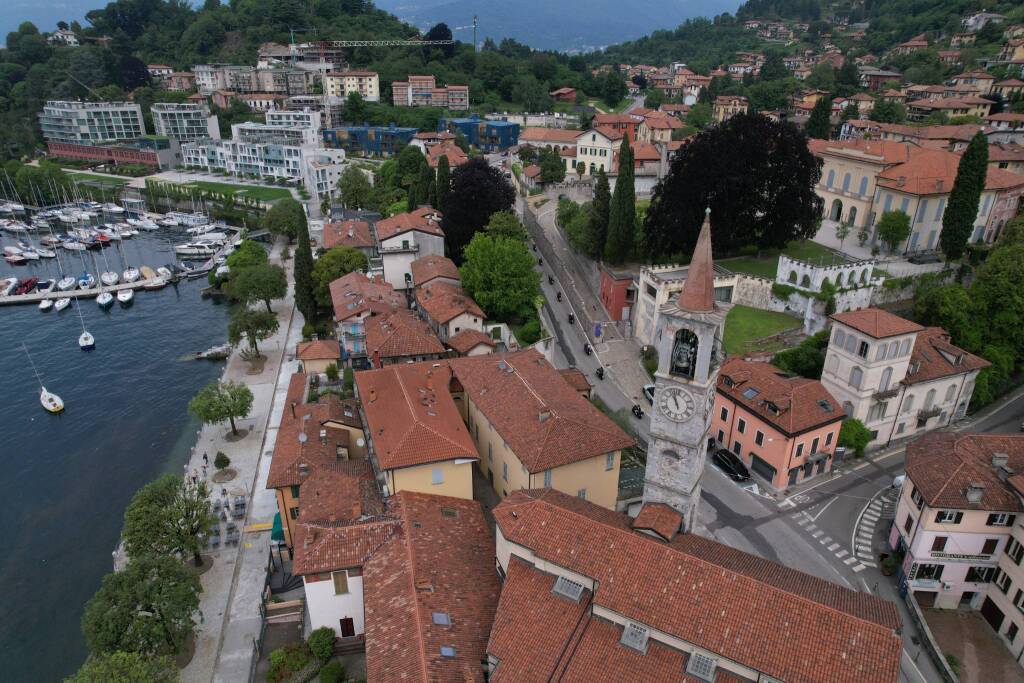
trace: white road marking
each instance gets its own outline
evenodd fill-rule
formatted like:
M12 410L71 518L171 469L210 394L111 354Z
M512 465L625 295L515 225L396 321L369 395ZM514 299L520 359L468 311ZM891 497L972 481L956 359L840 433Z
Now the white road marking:
M833 497L829 502L824 505L812 518L813 521L817 521L817 520L830 505L838 499Z
M864 564L861 564L857 566L852 568L852 572L858 573L866 568Z
M838 543L832 543L832 544L828 546L828 550L833 552L840 548L840 544Z
M836 557L841 559L845 557L849 554L846 550L840 550L835 553Z
M828 544L832 542L832 538L829 536L825 536L823 537L818 539L820 543L824 544Z
M857 558L855 557L851 557L846 559L845 558L844 563L848 566L858 562Z
M819 530L818 530L814 532L810 535L814 538L817 538L823 535L824 533L823 531Z

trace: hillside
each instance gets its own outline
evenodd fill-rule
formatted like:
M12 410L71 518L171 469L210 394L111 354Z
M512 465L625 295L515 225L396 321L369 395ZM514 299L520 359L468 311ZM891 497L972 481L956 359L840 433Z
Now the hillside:
M392 12L405 21L423 30L442 21L453 27L467 27L455 32L456 37L467 42L472 42L472 19L475 14L479 19L478 41L489 37L496 41L509 37L535 48L565 51L585 51L645 35L655 30L672 27L691 17L715 15L736 10L740 0L634 0L628 3L617 0L564 0L560 2L545 0L519 0L513 3L502 0L380 0L377 6Z

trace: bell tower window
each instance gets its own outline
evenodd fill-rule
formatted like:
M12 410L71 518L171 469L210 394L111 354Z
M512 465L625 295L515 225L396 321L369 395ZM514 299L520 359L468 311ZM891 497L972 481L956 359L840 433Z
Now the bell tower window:
M694 332L686 328L678 330L675 335L669 370L671 375L688 379L693 379L695 374L698 348L698 339Z

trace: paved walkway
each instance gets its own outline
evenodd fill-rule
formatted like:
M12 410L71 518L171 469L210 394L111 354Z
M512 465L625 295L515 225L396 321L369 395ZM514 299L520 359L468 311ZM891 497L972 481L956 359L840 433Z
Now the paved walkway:
M258 606L265 579L265 570L269 549L269 532L276 506L274 494L263 489L270 460L261 456L272 451L277 422L273 418L273 400L281 385L279 381L285 359L294 349L293 334L301 330L301 316L294 312L293 298L290 291L288 296L272 305L280 324L279 331L259 344L266 361L260 372L254 374L237 350L229 359L222 379L245 383L255 396L250 417L236 422L244 436L235 438L226 424L206 425L198 434L197 444L185 469L188 477L194 471L202 478L203 453L209 456L208 476L214 475L213 461L216 453L222 450L231 460L231 468L237 471L237 477L223 485L230 499L243 495L247 502L246 517L235 521L243 531L238 545L224 545L207 553L213 557L214 565L200 577L203 591L200 597L201 622L196 629L196 650L193 659L181 672L182 682L208 683L214 680L247 681L252 651L252 638L258 637L260 624ZM280 263L282 242L272 248L270 262L286 266L290 276L291 262ZM211 483L212 496L221 497L222 485ZM227 535L221 522L222 540Z
M955 656L959 663L959 678L964 683L987 683L993 681L1007 683L1024 681L1024 672L979 612L941 609L922 609L923 613L930 629L943 652Z
M855 259L879 261L879 267L886 270L892 277L902 277L940 271L945 268L945 263L912 264L900 255L886 255L872 256L870 243L862 247L857 243L856 231L853 230L841 244L835 233L837 221L823 220L820 228L814 237L813 241L845 254Z

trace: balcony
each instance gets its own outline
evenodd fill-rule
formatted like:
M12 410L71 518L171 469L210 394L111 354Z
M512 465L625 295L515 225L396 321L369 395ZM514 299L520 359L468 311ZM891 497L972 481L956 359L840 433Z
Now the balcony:
M877 391L873 394L873 398L878 401L882 401L887 400L893 398L897 396L899 392L899 387L894 387L885 390L881 390Z
M938 416L942 412L940 406L933 406L933 407L925 409L918 411L918 418L922 420L926 420Z

